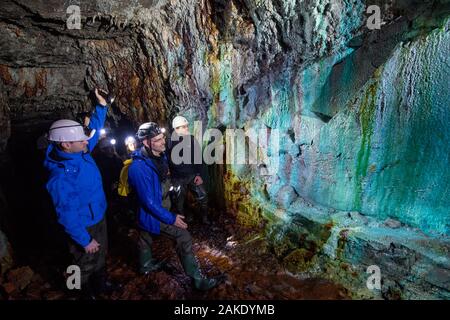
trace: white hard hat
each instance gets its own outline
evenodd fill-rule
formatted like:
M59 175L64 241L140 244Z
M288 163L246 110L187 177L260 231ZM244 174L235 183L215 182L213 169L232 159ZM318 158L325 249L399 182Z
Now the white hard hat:
M86 135L83 128L81 124L75 121L71 120L64 119L62 120L58 120L53 123L49 129L48 140L56 142L65 142L82 141L91 139L95 133L95 129L91 131L89 136Z
M173 119L172 123L172 127L175 129L183 125L188 125L188 123L189 123L185 117L181 116L177 116Z

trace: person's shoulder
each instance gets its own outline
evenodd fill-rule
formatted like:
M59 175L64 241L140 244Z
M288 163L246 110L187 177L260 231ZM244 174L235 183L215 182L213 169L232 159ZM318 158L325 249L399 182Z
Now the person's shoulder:
M73 184L69 176L66 172L65 168L61 167L56 167L49 171L48 179L46 184L48 189L58 190L62 190L64 186Z
M143 164L145 161L145 159L141 156L136 156L129 159L127 160L130 160L129 164L130 166L134 165L134 166Z
M55 161L51 162L46 160L45 167L48 172L50 177L55 177L64 175L66 171L66 167L63 161Z
M145 160L142 158L138 157L136 158L132 158L128 165L129 166L128 170L132 173L136 173L139 172L143 170L145 165Z

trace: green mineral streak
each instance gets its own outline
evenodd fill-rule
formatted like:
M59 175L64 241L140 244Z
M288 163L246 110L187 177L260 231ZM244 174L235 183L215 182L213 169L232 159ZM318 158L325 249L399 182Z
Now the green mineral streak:
M283 78L277 81L273 84L271 88L272 92L272 103L271 107L268 111L265 116L265 123L268 127L273 128L277 128L284 129L289 128L291 119L291 106L294 102L292 94L293 90L294 91L290 84L290 74L286 74Z
M233 91L232 60L231 62L232 54L232 47L226 44L219 44L219 59L217 60L211 57L211 61L212 66L211 71L211 78L210 87L213 98L209 117L210 122L214 120L220 120L225 124L232 124L234 120L235 102Z
M361 129L361 145L357 156L355 184L356 183L355 189L354 208L356 210L361 210L362 205L363 181L367 174L368 167L371 148L371 140L373 133L373 123L376 106L377 82L370 84L364 95L360 108L359 118Z
M220 87L219 69L217 65L212 65L211 70L211 78L210 87L213 99L212 100L212 104L209 110L210 114L209 118L208 116L209 121L214 120L216 119L218 114L217 109L217 102L219 97Z

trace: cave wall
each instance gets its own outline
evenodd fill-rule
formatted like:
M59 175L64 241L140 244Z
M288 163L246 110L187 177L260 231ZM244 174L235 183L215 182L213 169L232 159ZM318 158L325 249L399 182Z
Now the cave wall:
M300 166L291 177L299 194L324 205L342 210L358 211L381 220L390 217L430 233L450 235L449 197L450 177L448 170L450 148L448 142L450 136L448 104L450 97L448 88L450 36L447 23L443 28L412 41L399 44L386 62L375 71L372 78L345 104L342 111L338 113L317 133L315 145L305 149ZM332 83L352 82L351 75L356 71L350 71L350 76L339 74L341 78ZM351 56L346 59L342 68L352 68Z
M263 228L262 221L269 220L265 231L273 244L275 253L297 272L314 269L333 260L348 264L353 273L364 274L365 266L376 263L387 269L385 297L391 297L397 289L406 297L437 297L448 297L448 253L449 217L448 130L449 74L449 1L401 1L322 0L288 1L272 0L132 1L10 1L0 3L0 150L2 186L11 209L5 220L20 220L28 208L10 196L28 181L27 173L13 175L30 162L25 155L31 153L35 167L40 167L36 141L54 120L64 117L76 119L93 106L87 93L97 85L115 93L117 100L109 112L108 125L116 127L122 118L137 124L150 120L166 125L176 113L182 113L191 121L200 120L205 128L279 129L282 133L280 154L269 154L268 160L279 168L273 175L264 175L258 166L238 165L220 166L211 170L217 198L224 194L224 205L242 223ZM359 287L362 279L341 272L341 265L331 264L329 273L367 297L375 294ZM366 7L370 4L380 4L384 25L380 31L366 29ZM81 30L69 30L66 26L68 4L81 5ZM30 205L39 203L39 190ZM392 252L391 244L399 248L398 252ZM416 263L404 258L413 255Z
M357 49L349 48L298 70L291 68L272 74L246 90L244 98L230 94L228 88L234 88L233 83L223 85L219 95L225 105L221 114L217 115L212 108L210 118L229 123L226 110L239 116L236 128L262 128L278 129L282 132L281 155L274 161L280 168L276 175L261 179L256 185L267 184L271 200L286 208L299 196L319 204L342 210L357 211L382 220L390 217L429 233L449 235L448 196L449 181L445 168L448 163L448 129L446 125L449 115L447 111L448 101L448 20L441 18L439 10L416 17L417 25L408 26L407 19L401 19L386 28L385 33L370 34ZM420 25L420 19L434 22L437 29L428 33L430 27ZM421 28L424 34L416 36ZM237 79L233 73L228 79ZM254 102L262 97L263 103ZM260 108L256 112L253 102Z
M241 220L254 220L254 226L261 222L253 213L258 210L272 221L268 232L278 256L294 271L321 269L331 257L331 267L323 270L336 280L345 282L362 296L373 296L374 292L364 287L366 268L371 265L379 266L385 276L383 290L374 294L386 298L449 298L449 206L448 147L449 59L449 30L448 7L431 6L426 10L401 17L378 32L372 32L354 40L352 46L297 70L290 68L280 75L275 74L267 87L270 94L266 101L268 106L242 126L278 128L282 133L280 154L272 157L275 174L261 177L256 169L235 164L228 194L232 209L242 214ZM238 103L238 114L245 114L245 109ZM250 195L243 194L239 186L244 186Z
M340 1L330 4L326 1L304 1L301 6L294 1L141 1L129 3L118 1L79 1L82 19L80 30L66 29L66 21L69 16L65 10L69 4L61 1L3 1L1 5L1 32L0 75L7 94L10 120L18 127L23 122L32 121L46 124L62 116L74 116L89 109L91 103L87 96L88 89L98 84L114 92L119 97L111 116L125 116L137 122L150 118L164 122L179 110L186 110L191 119L206 121L207 112L218 115L227 108L221 105L235 99L236 88L243 86L239 92L245 93L245 84L254 82L264 74L268 82L274 71L285 69L291 65L299 66L338 51L351 39L363 23L364 4L360 1ZM220 122L229 126L229 121L218 116ZM262 95L258 104L265 100Z
M280 155L269 155L275 174L262 176L257 166L231 165L225 180L225 192L229 210L237 213L240 223L260 228L263 219L269 220L268 235L274 245L274 251L293 272L321 269L337 281L343 281L362 296L390 298L449 298L449 201L448 194L449 178L447 174L449 148L448 144L449 62L448 58L449 4L427 3L419 10L406 12L389 23L379 32L359 33L345 46L301 65L289 64L241 87L235 87L240 71L233 69L233 52L222 57L222 70L217 97L219 109L210 108L210 126L223 123L235 128L281 130ZM379 266L385 276L383 290L374 292L365 287L366 268L372 265ZM323 268L331 258L331 266Z
M300 66L317 58L340 50L362 24L360 13L365 9L361 1L339 1L332 5L324 1L306 1L300 6L296 2L268 1L161 1L140 0L128 3L121 1L6 1L0 3L0 127L0 134L2 187L11 210L1 213L14 229L8 237L20 240L35 233L35 228L23 226L20 220L39 222L39 216L33 212L36 208L46 208L42 203L41 144L39 139L53 121L62 118L81 120L81 116L92 109L92 102L88 94L93 87L99 86L114 93L118 99L108 113L108 126L117 126L122 118L137 124L150 120L166 125L174 114L181 111L190 121L199 120L212 127L235 127L235 113L229 111L237 100L246 101L246 85L264 79L258 85L251 85L249 115L256 115L257 109L266 107L267 87L274 74L293 65ZM80 5L81 29L67 29L66 22L69 16L65 11L70 4ZM29 201L21 201L22 185L29 185L29 174L23 167L37 173Z

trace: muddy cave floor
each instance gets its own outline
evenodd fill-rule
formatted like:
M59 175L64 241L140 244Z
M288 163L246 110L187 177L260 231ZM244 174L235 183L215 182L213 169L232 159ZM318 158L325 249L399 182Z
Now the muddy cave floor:
M350 293L343 287L327 280L319 278L299 279L286 271L271 251L266 241L258 236L256 230L238 225L232 215L223 213L212 212L212 225L204 226L195 221L188 226L193 238L193 248L204 274L211 276L226 273L227 279L221 285L207 292L201 292L192 288L190 279L186 276L176 255L174 243L170 240L161 236L156 238L153 244L154 258L168 262L169 267L149 275L140 275L137 271L137 254L136 250L137 230L129 223L120 223L116 216L112 224L110 216L109 239L110 245L107 260L108 272L111 280L122 285L122 288L103 298L112 300L197 299L237 300L250 299L260 300L271 299L350 299ZM39 262L32 268L28 266L17 267L8 272L0 285L4 299L15 300L20 299L43 300L77 299L75 294L61 287L65 282L62 269L55 268L44 258L40 258Z

